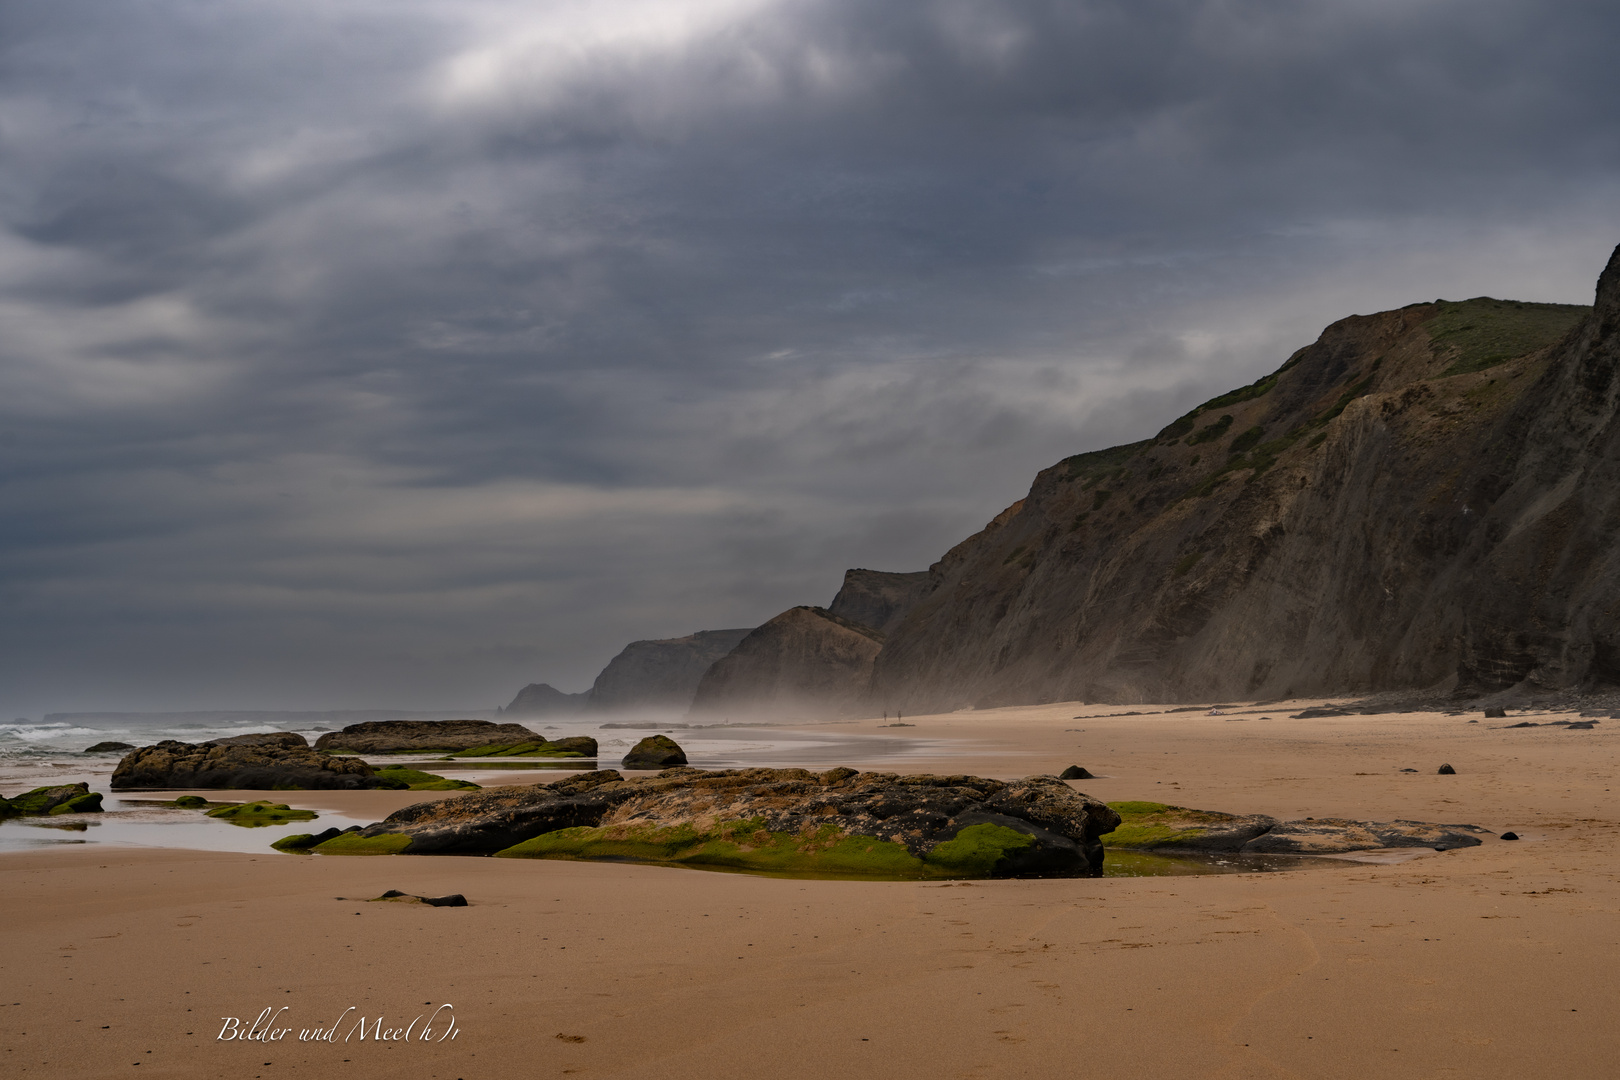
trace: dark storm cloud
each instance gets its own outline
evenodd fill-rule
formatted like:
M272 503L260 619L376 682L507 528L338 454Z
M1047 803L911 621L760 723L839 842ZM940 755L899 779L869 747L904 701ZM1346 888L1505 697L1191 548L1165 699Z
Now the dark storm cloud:
M1145 436L1196 401L1269 370L1333 318L1448 294L1582 301L1620 230L1620 79L1607 54L1620 21L1605 4L854 3L153 3L10 5L0 10L0 584L5 698L13 708L494 702L531 678L579 689L625 640L756 622L795 602L826 602L846 565L920 568L1022 493L1035 469L1071 452Z

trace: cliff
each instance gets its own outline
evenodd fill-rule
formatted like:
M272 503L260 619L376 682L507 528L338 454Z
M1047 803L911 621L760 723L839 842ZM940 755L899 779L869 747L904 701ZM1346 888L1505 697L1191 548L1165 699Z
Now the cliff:
M1027 496L932 566L927 593L891 631L874 667L871 706L912 712L1073 699L1127 703L1300 696L1420 688L1470 695L1519 688L1589 688L1620 684L1620 422L1620 254L1618 249L1599 281L1595 308L1491 300L1426 303L1335 323L1268 377L1206 403L1141 442L1069 458L1039 473Z
M590 696L590 691L574 694L564 693L545 683L526 685L504 709L504 714L536 717L574 715L584 710Z
M930 589L931 577L928 571L904 573L884 572L857 568L846 571L842 587L828 608L832 614L886 633L901 621L909 611Z
M838 716L861 709L883 637L876 631L817 607L796 607L780 614L747 635L729 654L714 663L701 679L690 709L694 715L725 716L739 720L768 716L801 718Z
M632 642L610 661L597 678L590 692L589 709L593 712L656 708L684 710L690 705L701 680L712 664L726 655L752 631L747 628L697 632L680 638Z

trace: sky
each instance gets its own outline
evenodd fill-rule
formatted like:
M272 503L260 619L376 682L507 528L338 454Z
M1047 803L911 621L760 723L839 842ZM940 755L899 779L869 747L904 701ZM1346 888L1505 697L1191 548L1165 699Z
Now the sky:
M544 0L58 0L0 4L0 715L119 709L492 708L532 681L578 692L630 640L757 624L794 604L828 604L848 567L921 570L1025 492L1036 471L1068 455L1146 437L1201 400L1270 372L1335 319L1430 299L1479 296L1584 303L1620 232L1620 11L1611 2L1103 0L548 2Z

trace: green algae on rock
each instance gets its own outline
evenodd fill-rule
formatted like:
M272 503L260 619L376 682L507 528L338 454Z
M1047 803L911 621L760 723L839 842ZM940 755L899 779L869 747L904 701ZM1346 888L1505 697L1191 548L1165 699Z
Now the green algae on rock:
M285 804L277 804L262 800L244 804L228 804L206 811L207 816L245 827L261 827L293 821L312 820L319 816L313 811L291 808Z
M327 855L386 855L402 853L410 843L410 837L391 833L365 837L359 832L345 832L334 838L320 843L309 849L316 853Z
M706 770L673 767L655 776L628 780L612 769L572 776L549 785L499 788L405 808L382 822L317 846L319 853L492 854L514 857L622 859L772 872L892 878L1094 874L1100 871L1103 851L1097 837L1120 823L1117 813L1048 775L1008 782L977 777L864 773L842 768L817 774L801 769Z
M387 766L377 771L378 776L389 780L398 781L406 790L481 790L480 785L465 781L446 778L439 775L402 766Z
M102 797L99 793L89 791L87 783L41 787L18 795L8 800L0 799L4 806L0 811L0 816L41 816L62 814L100 812Z
M486 744L458 751L448 756L453 758L504 757L596 758L598 749L596 740L588 737L570 737L553 741L541 738L515 742Z
M1249 841L1265 833L1276 824L1276 819L1262 815L1238 815L1189 809L1155 802L1123 801L1107 804L1123 819L1120 826L1101 839L1108 848L1150 849L1167 846L1193 850L1238 851Z

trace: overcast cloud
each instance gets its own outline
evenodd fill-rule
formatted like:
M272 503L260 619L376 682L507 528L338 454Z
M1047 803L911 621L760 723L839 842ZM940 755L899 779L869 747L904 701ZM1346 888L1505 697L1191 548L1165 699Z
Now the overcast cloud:
M847 566L920 570L1023 492L1036 470L1068 454L1147 436L1199 400L1269 372L1334 319L1420 300L1484 295L1583 303L1620 232L1620 14L1611 3L1386 0L1344 3L1118 2L574 2L519 0L150 0L136 5L56 0L0 5L0 700L10 715L98 708L492 707L532 680L579 691L626 641L758 622L795 603L827 603Z

